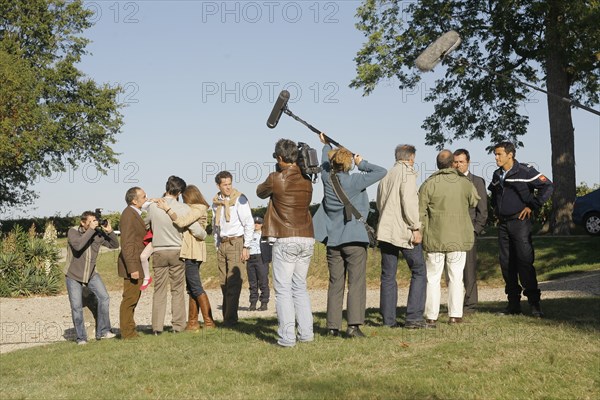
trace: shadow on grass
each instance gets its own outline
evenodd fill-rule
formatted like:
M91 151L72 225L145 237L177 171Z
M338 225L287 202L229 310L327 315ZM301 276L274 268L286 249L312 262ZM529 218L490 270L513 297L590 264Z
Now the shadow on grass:
M260 340L273 344L277 343L277 336L278 322L276 318L259 318L255 319L241 319L234 327L228 328L221 327L220 329L226 329L255 337ZM315 337L328 337L328 331L326 319L327 317L326 312L313 312L313 317L314 321L313 326ZM381 316L378 308L367 308L365 318L365 326L378 327L383 326ZM402 324L402 317L406 312L406 307L399 307L397 312L399 317L399 323ZM346 310L343 314L342 337L347 324Z
M278 323L277 318L240 319L234 327L226 328L220 326L220 329L226 329L255 337L260 340L273 344L277 344L277 335ZM315 336L326 337L328 333L326 318L326 312L313 312L313 317L314 321L313 326ZM366 310L365 325L375 327L382 326L382 319L378 308L370 308ZM342 332L347 326L346 312L344 309L343 316L343 321ZM406 311L406 307L398 308L398 315L404 315Z
M277 332L278 328L278 322L277 318L269 317L270 318L245 319L239 320L235 327L221 329L229 329L244 334L256 337L258 339L271 344L276 344L278 336ZM328 330L326 324L326 312L313 312L313 329L315 337L323 337L327 336Z
M545 317L540 320L531 317L531 322L540 321L545 323L550 322L565 325L588 332L591 330L600 332L600 297L591 297L587 298L569 298L542 300ZM275 317L264 318L240 319L235 327L227 328L221 326L217 329L227 330L250 336L270 344L276 344L278 323ZM313 312L315 337L327 337L328 332L325 312ZM367 308L365 318L365 325L376 328L383 326L379 308ZM502 302L480 303L478 314L496 314L505 308L506 304ZM407 307L397 307L398 324L403 325ZM440 321L442 330L445 329L444 316L445 310L442 306ZM523 310L525 317L530 313L528 305L523 301ZM344 310L343 324L342 331L346 326L346 313ZM500 318L513 318L511 317L497 316ZM466 319L476 318L467 316Z
M278 323L276 318L268 317L270 318L240 319L234 327L227 328L220 325L218 329L226 329L255 337L258 339L271 344L276 344L277 340L277 333Z
M555 323L565 324L577 329L588 331L592 330L596 331L600 331L600 297L587 297L583 298L565 298L542 300L541 304L545 315L543 319L539 320L531 317L531 321L551 321ZM495 303L481 303L478 309L480 313L485 313L496 314L501 311L506 307L506 303L493 302ZM523 314L526 316L531 315L529 307L525 301L522 301ZM510 316L498 316L498 318L513 318Z

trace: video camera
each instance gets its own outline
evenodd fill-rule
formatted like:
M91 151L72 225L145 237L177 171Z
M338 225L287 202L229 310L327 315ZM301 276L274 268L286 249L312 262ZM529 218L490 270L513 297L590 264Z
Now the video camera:
M318 159L317 152L314 148L312 148L307 144L302 142L298 142L298 156L297 163L303 175L304 175L314 183L317 183L318 175L322 170Z
M98 225L97 229L100 229L100 227L107 227L108 225L108 220L102 218L102 208L96 208L94 214L98 222Z
M317 152L314 148L312 148L307 144L302 142L298 142L297 146L298 150L298 155L296 163L300 169L303 176L308 179L315 183L317 182L318 176L322 169L320 166L318 159ZM276 163L276 170L280 171L279 165ZM273 158L277 158L276 154L273 152Z

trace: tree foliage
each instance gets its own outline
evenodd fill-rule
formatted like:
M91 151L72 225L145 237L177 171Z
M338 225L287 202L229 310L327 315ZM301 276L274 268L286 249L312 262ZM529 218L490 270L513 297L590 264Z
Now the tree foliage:
M91 26L90 19L92 12L83 8L81 1L47 0L0 0L0 210L9 206L29 204L36 194L30 189L34 179L41 176L48 176L57 171L65 171L67 166L76 167L79 162L86 161L93 162L99 170L104 171L117 161L116 154L111 147L123 123L116 97L121 88L98 84L77 69L76 65L86 53L85 47L90 41L79 34Z
M394 0L364 0L357 12L357 27L368 39L356 55L357 74L350 87L362 88L364 95L370 94L382 79L397 78L401 89L414 88L422 78L414 65L415 59L431 43L448 30L457 30L463 42L443 63L446 67L445 76L437 81L424 100L434 102L434 113L426 118L422 126L426 132L425 143L440 148L462 137L471 140L489 138L491 145L507 139L522 147L520 139L527 131L528 117L520 112L520 108L533 90L516 80L536 85L544 85L549 92L548 101L555 195L554 233L565 232L570 227L570 212L575 195L574 137L570 105L560 98L570 98L588 106L599 103L600 92L600 1L566 0L466 0L462 1L428 0L409 2Z

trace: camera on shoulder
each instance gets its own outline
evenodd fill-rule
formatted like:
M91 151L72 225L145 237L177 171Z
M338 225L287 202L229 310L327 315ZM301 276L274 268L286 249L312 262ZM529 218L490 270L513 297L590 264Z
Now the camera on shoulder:
M307 144L302 142L298 142L298 156L297 163L303 175L309 179L314 183L316 183L319 174L322 170L318 159L317 151L313 148L312 148Z

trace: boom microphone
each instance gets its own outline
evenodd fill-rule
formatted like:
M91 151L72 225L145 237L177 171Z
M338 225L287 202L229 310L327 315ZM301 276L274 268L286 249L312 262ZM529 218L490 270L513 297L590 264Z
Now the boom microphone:
M287 90L282 90L279 96L267 121L267 126L272 129L276 127L281 116L284 113L304 125L319 136L322 132L304 120L293 113L287 106L289 99L290 95ZM324 134L325 137L329 143L334 145L338 147L344 147L339 143L328 136Z
M417 68L423 72L431 71L443 58L451 52L461 43L461 39L459 35L456 31L451 30L451 31L445 33L432 43L419 55L415 61Z
M454 50L461 42L460 34L452 30L445 33L432 43L416 58L415 63L418 69L423 72L432 71L435 66L444 58ZM465 66L472 66L478 68L491 74L515 81L520 84L548 95L567 103L573 106L600 116L600 112L592 108L582 104L575 100L553 93L541 88L520 80L514 77L497 72L484 67L471 64L466 59L462 58L456 62Z
M275 103L271 113L267 121L267 126L272 129L276 127L282 114L287 107L288 102L290 97L290 93L286 90L282 90L279 95L277 100Z

